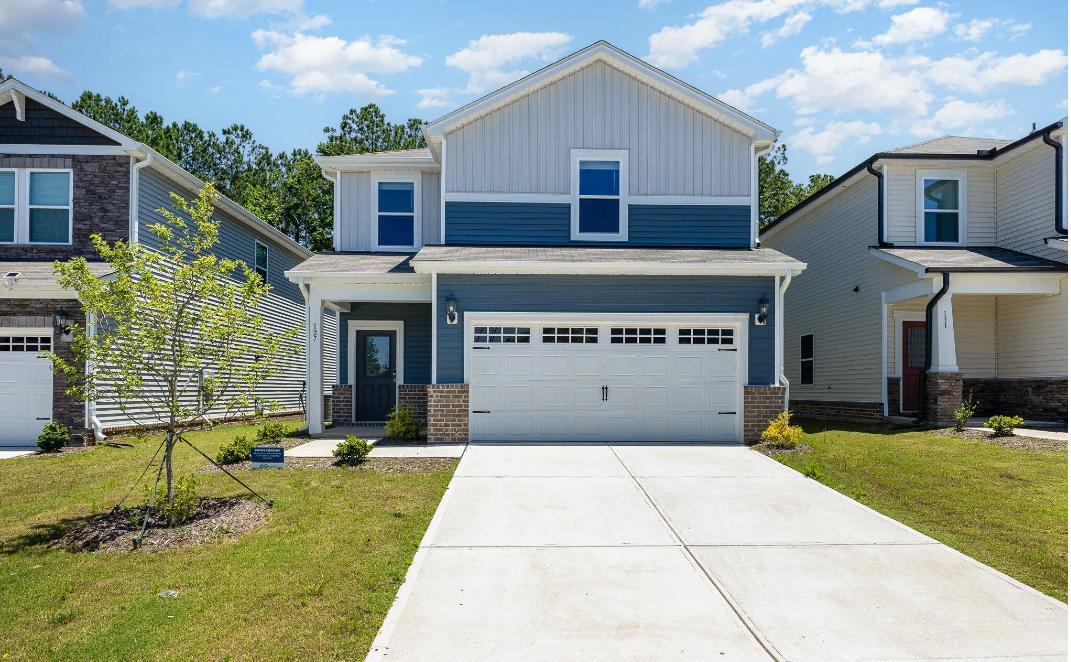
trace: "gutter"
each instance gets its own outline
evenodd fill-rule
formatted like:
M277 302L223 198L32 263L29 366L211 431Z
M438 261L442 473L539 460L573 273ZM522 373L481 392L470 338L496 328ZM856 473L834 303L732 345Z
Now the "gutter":
M877 170L872 166L877 160L876 156L866 162L866 170L877 178L877 210L878 232L878 245L881 249L894 246L885 240L885 221L884 198L884 189L885 185L883 172Z
M154 160L154 152L148 150L144 159L136 162L131 168L130 189L129 195L130 215L128 240L131 244L139 242L139 188L139 176L142 169L152 164Z
M1056 233L1065 236L1068 234L1066 227L1062 227L1063 208L1064 204L1063 195L1063 147L1061 143L1052 139L1051 134L1057 127L1047 129L1041 136L1043 141L1048 145L1054 149L1055 173L1055 183L1054 204L1055 210L1054 221Z
M920 371L919 410L915 424L922 423L924 418L924 408L926 401L926 376L931 368L932 362L933 318L933 309L941 298L948 292L950 285L950 272L941 272L942 278L942 287L927 303L925 310L925 339L926 343L924 368Z
M784 399L784 408L787 412L789 408L790 396L790 383L785 375L784 368L784 296L792 280L793 276L791 270L786 270L784 277L778 289L777 295L778 297L776 314L777 316L777 332L775 341L780 352L778 383L785 388Z

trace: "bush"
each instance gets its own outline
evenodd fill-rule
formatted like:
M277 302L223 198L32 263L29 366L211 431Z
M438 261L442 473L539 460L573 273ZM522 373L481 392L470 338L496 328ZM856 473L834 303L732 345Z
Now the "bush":
M985 423L985 427L992 429L995 437L1003 437L1012 436L1015 427L1022 425L1025 421L1022 417L1016 416L994 415Z
M57 421L49 421L44 427L37 439L37 444L42 451L47 452L54 452L58 451L70 442L70 432L68 427Z
M371 443L365 439L359 439L353 435L348 435L346 440L342 442L334 449L333 454L339 464L354 465L362 463L371 451L373 447Z
M255 442L251 441L244 435L236 435L232 441L222 446L217 453L216 460L217 464L231 464L241 462L249 459Z
M403 405L396 405L388 415L386 426L386 437L390 439L416 439L420 437L423 429L421 422L416 418L414 412L410 407Z
M957 409L953 412L954 428L957 432L963 432L969 419L974 416L978 405L973 396L973 392L969 392L967 398L963 400Z
M286 436L287 430L285 424L278 422L266 421L258 427L255 437L255 442L259 443L264 442L277 442Z
M793 449L797 447L802 439L803 431L801 427L790 425L791 412L786 410L779 413L777 417L771 421L761 435L762 441L770 447L784 449Z
M193 476L178 479L175 483L174 494L172 499L167 498L166 490L159 491L152 506L167 522L169 527L173 527L187 521L195 512L199 504L200 499L196 492L196 482Z

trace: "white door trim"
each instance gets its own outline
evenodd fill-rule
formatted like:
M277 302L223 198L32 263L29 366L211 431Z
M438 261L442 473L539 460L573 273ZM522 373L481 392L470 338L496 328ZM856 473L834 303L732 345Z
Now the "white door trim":
M357 331L394 331L396 335L395 360L396 368L396 405L398 400L398 385L405 383L404 378L404 320L388 320L384 321L370 320L349 320L347 328L348 345L347 350L347 374L348 382L351 386L351 411L356 421L356 339Z
M899 390L899 412L903 412L903 381L901 368L903 360L903 323L908 321L917 322L925 322L925 312L919 311L893 310L894 332L894 347L895 345L893 367L894 374L890 376L898 378Z

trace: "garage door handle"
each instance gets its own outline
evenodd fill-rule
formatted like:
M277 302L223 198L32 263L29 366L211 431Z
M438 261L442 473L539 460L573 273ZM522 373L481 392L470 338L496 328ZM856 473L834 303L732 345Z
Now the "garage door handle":
M488 414L493 413L489 410L475 410L471 412L474 414Z
M734 352L739 351L735 348L719 348L718 351L725 351Z
M736 415L737 412L733 411L719 411L718 414L721 415Z
M44 420L45 421L51 420L51 417L37 417L36 420L40 421Z

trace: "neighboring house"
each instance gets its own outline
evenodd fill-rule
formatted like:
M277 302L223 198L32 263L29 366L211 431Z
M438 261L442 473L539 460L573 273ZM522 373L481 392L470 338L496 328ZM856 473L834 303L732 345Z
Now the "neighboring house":
M135 142L14 79L0 83L0 277L0 393L0 445L32 445L44 423L56 419L78 432L92 427L99 435L114 430L158 423L144 415L130 419L109 399L84 404L65 394L65 381L38 352L51 349L69 357L70 335L61 332L63 319L82 324L85 318L75 293L59 288L52 261L82 256L90 260L90 270L105 278L109 271L91 246L90 235L99 233L109 242L120 240L156 246L156 237L145 228L163 219L156 209L170 205L170 191L192 199L203 183L144 144ZM245 260L265 276L272 289L262 305L269 326L280 331L303 326L305 306L299 289L282 274L308 257L310 252L224 196L217 204L220 233L219 255ZM288 361L281 375L262 386L260 396L279 402L285 410L301 411L305 397L304 356ZM327 343L334 343L334 326L329 323L324 330Z
M757 159L778 136L774 129L606 43L598 42L424 126L428 149L318 158L324 174L335 184L335 253L312 257L286 274L307 291L314 325L325 303L341 307L338 382L333 400L335 424L382 421L397 401L411 406L427 421L429 440L639 440L702 441L753 439L783 404L779 334L783 286L806 265L770 249L757 247ZM332 356L312 333L310 383L318 383ZM310 431L323 430L323 415L315 406L309 409Z
M872 156L763 230L761 243L808 262L810 268L794 282L786 308L785 352L793 410L800 414L878 420L884 415L920 415L928 421L948 421L964 395L972 392L980 405L978 415L1017 414L1029 419L1067 420L1067 194L1063 153L1067 132L1062 120L1014 141L947 136Z

